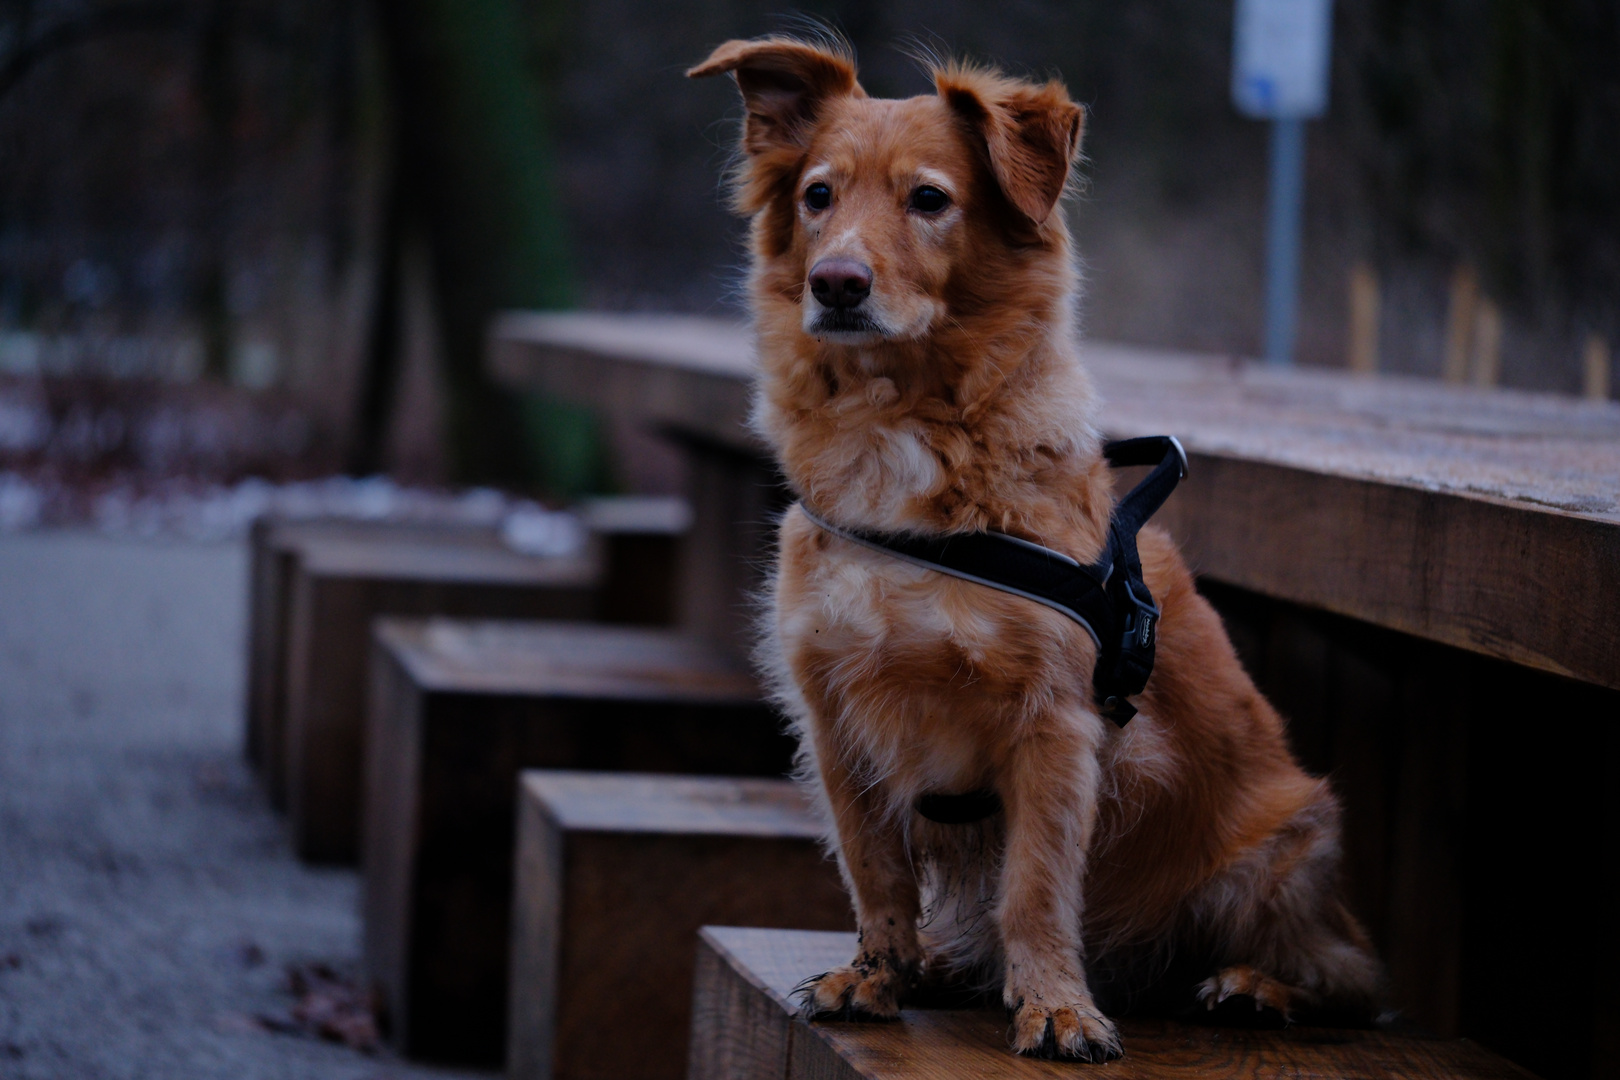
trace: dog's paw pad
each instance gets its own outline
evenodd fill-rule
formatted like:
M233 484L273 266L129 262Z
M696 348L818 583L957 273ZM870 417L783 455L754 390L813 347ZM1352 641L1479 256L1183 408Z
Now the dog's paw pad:
M866 1021L884 1021L898 1019L900 1011L901 979L889 965L857 964L830 971L806 983L801 990L803 995L802 1012L807 1019L828 1019Z
M1050 1008L1024 1003L1016 1009L1011 1033L1013 1049L1020 1055L1051 1060L1070 1060L1099 1063L1117 1059L1122 1055L1122 1045L1115 1024L1089 1004Z

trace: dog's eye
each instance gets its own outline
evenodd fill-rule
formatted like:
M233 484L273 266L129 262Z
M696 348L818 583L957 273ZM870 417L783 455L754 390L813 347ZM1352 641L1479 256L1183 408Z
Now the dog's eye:
M949 197L942 191L936 187L924 185L917 188L912 192L910 200L910 208L923 213L936 213L944 209L949 203Z
M809 186L805 191L804 198L805 205L810 209L815 211L824 210L831 204L831 189L826 183L816 183Z

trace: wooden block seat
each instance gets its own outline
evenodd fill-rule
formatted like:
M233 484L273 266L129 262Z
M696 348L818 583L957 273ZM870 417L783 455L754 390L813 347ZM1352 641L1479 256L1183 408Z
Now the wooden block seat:
M678 1080L686 1071L695 934L706 923L836 929L852 927L851 906L834 865L817 844L822 829L793 783L781 780L532 771L521 778L511 965L507 1073L511 1080ZM603 1038L603 1031L636 1032L633 1039Z
M358 859L360 799L370 622L379 615L445 615L508 618L591 619L594 615L599 568L591 558L538 558L474 542L421 542L413 537L388 540L308 539L302 544L294 570L288 610L286 688L282 755L287 812L295 851L308 861L349 863Z
M270 522L256 531L250 672L249 743L262 767L273 803L289 812L297 852L312 861L353 862L358 856L358 812L370 619L379 615L448 615L469 617L591 619L656 626L672 622L676 601L676 563L689 512L681 500L633 498L593 499L577 509L589 535L585 550L575 557L539 557L512 550L495 527L339 521Z
M944 1080L991 1077L1013 1080L1104 1076L1112 1080L1195 1080L1306 1077L1339 1080L1534 1080L1531 1073L1469 1041L1375 1030L1295 1026L1280 1030L1253 1030L1138 1018L1118 1019L1125 1050L1123 1058L1102 1066L1019 1058L1007 1049L1007 1018L1003 1009L905 1009L899 1022L888 1024L830 1022L798 1020L794 990L808 978L849 961L855 950L854 934L710 926L699 935L688 1080Z
M364 521L332 518L293 519L265 516L253 521L249 536L249 619L245 747L248 759L260 769L274 806L285 809L284 714L286 697L287 631L292 581L302 547L306 541L399 542L430 545L471 543L493 547L499 542L493 528L459 525Z
M747 671L713 646L671 631L586 624L387 619L374 623L373 691L369 717L362 864L366 962L386 1004L394 1040L409 1055L447 1061L493 1064L505 1054L507 972L518 776L527 767L780 777L790 765L793 745Z

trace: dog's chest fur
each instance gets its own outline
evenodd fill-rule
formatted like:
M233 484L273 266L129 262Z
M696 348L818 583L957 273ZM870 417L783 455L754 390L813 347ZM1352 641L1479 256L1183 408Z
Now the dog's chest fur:
M971 783L987 763L982 751L1027 717L1049 714L1052 703L1087 694L1094 646L1081 627L1037 604L924 569L829 534L796 512L784 522L774 610L781 659L804 694L818 698L826 715L862 718L846 732L885 773L910 775L927 787ZM1107 514L1079 512L1074 492L1089 475L1086 412L1044 418L1046 439L1013 446L1004 408L965 418L936 400L907 401L890 379L878 377L827 396L812 409L775 408L768 379L757 421L785 450L795 487L829 520L857 528L930 532L988 527L1005 529L1085 558L1095 555ZM1013 419L1027 432L1030 409Z

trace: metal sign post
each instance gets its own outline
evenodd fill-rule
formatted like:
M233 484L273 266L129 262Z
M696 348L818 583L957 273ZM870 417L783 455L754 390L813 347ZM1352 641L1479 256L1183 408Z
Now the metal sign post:
M1272 121L1266 282L1265 358L1270 364L1287 365L1293 362L1303 209L1304 120L1322 115L1327 105L1332 0L1237 0L1232 81L1233 103L1243 115Z

